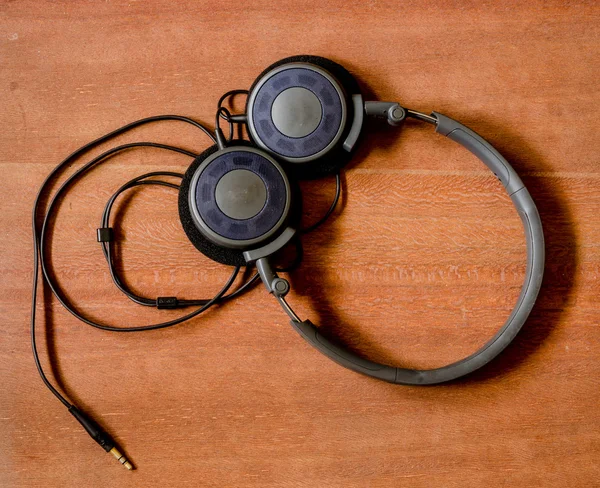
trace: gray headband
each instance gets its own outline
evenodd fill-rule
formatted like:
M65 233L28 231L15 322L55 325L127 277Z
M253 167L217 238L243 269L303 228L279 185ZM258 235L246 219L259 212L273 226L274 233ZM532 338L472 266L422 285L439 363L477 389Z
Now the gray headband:
M527 246L527 264L524 283L514 309L501 329L478 351L463 359L443 367L427 370L407 369L380 364L360 357L322 335L312 322L300 320L283 298L290 288L286 281L278 277L272 270L267 258L294 236L294 229L288 229L272 243L260 249L244 253L247 262L255 262L268 291L274 294L291 319L291 324L304 339L329 358L347 368L371 377L398 384L417 385L436 384L452 380L468 374L485 365L499 354L515 337L527 319L535 303L543 278L545 255L543 231L539 214L531 196L514 169L490 144L472 130L452 119L435 112L430 116L407 110L407 115L435 124L437 132L461 144L475 155L499 178L514 204L523 223Z

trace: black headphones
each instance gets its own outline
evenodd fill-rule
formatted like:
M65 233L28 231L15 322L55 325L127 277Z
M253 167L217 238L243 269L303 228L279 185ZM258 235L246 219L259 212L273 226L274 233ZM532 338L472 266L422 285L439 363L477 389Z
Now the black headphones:
M44 383L95 440L128 468L133 467L116 447L113 439L95 421L69 401L48 380L39 361L35 337L35 308L39 264L46 283L61 303L76 317L94 327L109 331L130 332L168 327L194 317L216 303L233 298L250 287L253 280L226 296L240 267L254 265L268 292L274 296L288 315L295 330L315 348L342 366L374 378L398 384L424 385L445 382L468 374L492 360L513 340L531 312L541 285L544 268L544 240L540 218L532 198L514 169L487 141L460 123L434 111L429 115L405 108L394 102L364 101L357 82L347 70L335 62L317 56L293 56L274 63L261 73L249 90L232 90L219 99L214 135L200 123L186 117L171 115L146 118L129 124L95 140L71 154L51 173L40 188L33 212L34 258L34 276L31 336L35 362ZM338 187L332 210L339 195L339 171L348 163L358 143L366 116L380 118L397 127L408 117L434 125L437 132L461 144L479 158L501 181L521 217L527 244L527 264L524 284L514 309L501 329L477 352L459 361L437 369L417 370L386 366L360 357L322 335L309 320L301 320L285 300L291 284L279 276L270 261L276 253L298 239L301 196L297 181L333 174L337 176ZM162 308L201 307L195 311L177 319L154 325L125 328L103 325L85 316L72 305L53 278L45 258L45 235L57 198L88 170L120 151L147 146L177 152L195 157L185 175L169 172L155 172L140 176L122 186L110 199L104 212L97 238L101 244L115 285L137 304ZM198 250L214 261L234 267L234 272L221 291L210 300L179 300L174 297L145 298L128 291L114 269L110 247L113 236L109 225L110 209L120 192L141 184L159 184L179 189L179 215L185 233ZM134 127L159 120L175 120L192 124L206 133L215 144L198 155L176 147L146 142L125 144L104 152L79 169L61 185L49 204L41 226L38 221L41 196L56 174L90 148ZM246 113L233 115L220 104L228 95L247 92ZM233 125L246 124L251 141L233 139ZM226 139L218 125L222 119L229 123L230 137ZM158 176L179 177L182 185L153 179Z
M388 102L364 102L357 83L350 73L340 65L324 58L313 56L294 56L274 63L260 75L249 90L245 114L235 119L246 123L253 145L238 140L226 145L223 139L200 155L186 172L179 194L180 218L188 237L199 250L213 260L230 265L255 264L266 289L276 297L300 335L321 352L343 366L372 377L399 384L432 384L448 381L467 374L489 362L511 342L529 315L540 289L544 268L544 244L541 221L532 198L513 168L488 142L463 125L439 113L425 115ZM462 360L444 367L431 370L418 370L390 367L361 358L321 335L311 321L299 319L285 299L291 285L273 271L268 259L289 243L296 233L297 224L293 208L300 206L300 194L292 188L294 179L308 179L338 172L349 160L361 134L365 116L383 117L392 125L399 125L408 116L435 125L436 131L465 146L488 166L503 183L523 221L527 243L527 272L520 297L508 320L495 336L477 352Z

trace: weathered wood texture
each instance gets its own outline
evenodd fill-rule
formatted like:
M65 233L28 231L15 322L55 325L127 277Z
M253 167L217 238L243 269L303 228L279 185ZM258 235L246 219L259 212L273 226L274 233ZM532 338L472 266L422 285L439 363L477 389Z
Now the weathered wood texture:
M598 125L600 8L596 2L295 1L225 2L25 1L0 3L0 167L2 173L0 335L0 483L3 487L161 486L268 487L596 486L600 477L600 327L600 181ZM140 469L127 473L86 436L62 406L45 390L34 369L28 337L32 266L30 213L36 189L53 166L78 146L128 121L158 113L183 113L211 123L217 98L227 89L247 87L270 62L295 53L312 53L332 58L353 70L369 96L397 100L417 110L438 110L469 125L491 141L521 173L540 209L547 239L547 268L543 289L529 323L502 357L466 380L443 386L416 388L388 385L348 372L315 352L296 335L273 299L261 288L180 327L151 333L118 335L94 330L76 321L47 294L39 304L41 350L46 366L48 349L57 358L53 368L69 397L97 415ZM399 130L371 130L346 173L343 204L329 223L305 240L305 261L292 276L296 309L367 356L399 365L433 368L471 353L502 325L517 297L524 274L525 249L520 221L498 181L468 152L414 122ZM62 200L52 241L52 260L60 282L84 312L114 325L137 325L176 316L179 312L141 309L114 289L94 233L107 197L126 179L153 169L185 170L190 159L149 149L129 152L98 167ZM125 196L118 206L126 280L144 294L207 297L219 288L230 272L196 252L179 226L174 190L148 187ZM134 131L118 141L147 140L178 144L200 152L209 142L199 131L171 122ZM333 194L333 179L304 183L306 220L317 219Z

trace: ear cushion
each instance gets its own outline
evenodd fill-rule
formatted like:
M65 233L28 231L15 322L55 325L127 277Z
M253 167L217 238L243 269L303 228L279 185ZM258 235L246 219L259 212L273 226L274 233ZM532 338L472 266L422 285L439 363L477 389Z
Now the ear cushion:
M245 266L246 262L243 256L243 250L227 248L217 245L205 237L196 226L193 219L189 205L188 196L191 182L196 169L212 154L218 151L218 147L214 145L205 150L195 159L186 172L180 186L178 201L180 221L185 232L188 238L199 251L214 261L223 264L231 266ZM299 221L301 207L299 190L296 182L290 181L292 196L292 207L290 208L289 223L293 224ZM255 147L252 143L242 140L233 140L230 145L241 146Z
M346 125L343 133L337 144L333 147L322 157L313 161L302 163L288 163L286 167L290 174L301 180L312 179L336 173L349 162L352 154L343 149L343 143L350 128L353 117L353 107L351 95L361 93L356 79L342 66L326 58L308 55L298 55L285 58L274 63L264 70L254 82L249 91L251 93L259 81L272 70L285 64L302 62L316 65L327 71L338 81L345 93L347 112ZM249 111L247 105L245 113Z

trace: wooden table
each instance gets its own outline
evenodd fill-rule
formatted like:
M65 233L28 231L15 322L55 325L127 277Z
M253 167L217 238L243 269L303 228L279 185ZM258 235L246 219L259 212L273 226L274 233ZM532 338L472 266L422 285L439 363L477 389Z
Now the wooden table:
M25 1L0 3L0 167L2 171L0 381L0 485L4 487L198 486L217 487L308 487L597 486L600 473L600 325L600 143L598 137L600 7L594 2L517 2L269 1L251 2ZM228 89L247 88L266 65L298 52L322 55L344 64L356 75L369 99L393 100L425 112L436 110L464 122L492 142L523 176L541 212L547 244L547 269L535 311L517 339L499 359L467 379L435 387L401 387L375 381L341 369L298 338L274 300L260 286L238 300L175 328L140 334L116 334L91 329L67 313L46 290L38 301L40 347L44 365L57 385L112 433L138 469L128 473L98 447L42 385L34 366L28 336L32 272L31 209L39 185L52 168L71 151L98 136L137 118L162 113L186 114L212 124L217 98ZM474 352L502 325L517 298L525 270L525 247L520 220L500 184L472 155L426 126L412 123L399 130L373 125L345 174L343 201L330 222L304 239L305 260L291 278L295 292L290 299L302 317L309 317L362 354L379 361L419 368L440 366ZM135 306L114 288L95 235L105 201L125 180L151 170L184 171L191 159L147 149L128 152L96 168L62 200L52 236L52 264L61 285L83 313L106 323L124 327L166 320L182 313ZM117 202L116 225L126 282L139 293L197 298L212 296L232 271L205 258L187 240L179 223L174 189L155 187L134 190ZM114 141L157 141L202 151L210 141L194 128L171 121L137 130ZM303 184L306 222L314 221L327 207L335 189L332 177ZM105 145L71 166L77 168Z

